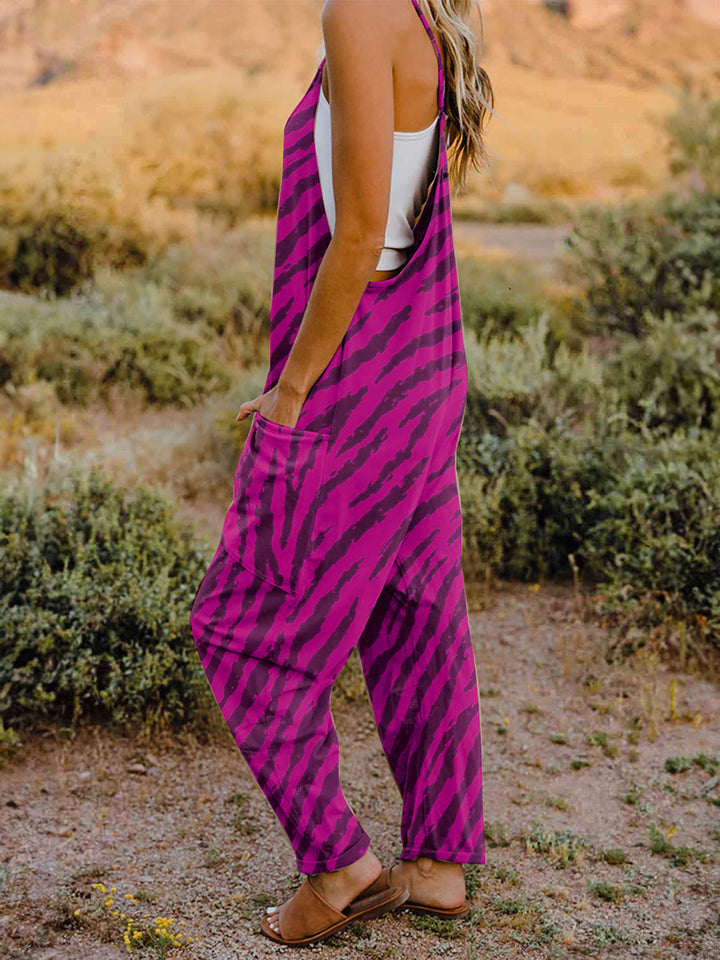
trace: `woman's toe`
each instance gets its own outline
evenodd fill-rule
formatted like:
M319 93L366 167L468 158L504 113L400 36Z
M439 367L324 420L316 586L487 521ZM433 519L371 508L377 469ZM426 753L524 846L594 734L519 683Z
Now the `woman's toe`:
M277 912L278 908L275 906L270 906L266 908L268 914L272 914L276 912Z

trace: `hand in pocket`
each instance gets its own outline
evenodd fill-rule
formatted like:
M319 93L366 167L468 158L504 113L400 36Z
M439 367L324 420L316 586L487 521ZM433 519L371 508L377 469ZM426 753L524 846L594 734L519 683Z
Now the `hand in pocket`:
M229 554L258 576L291 594L300 594L305 583L306 560L313 547L316 513L326 465L329 433L302 430L272 421L257 411L236 469L233 501L223 524L222 542Z
M290 396L287 391L283 391L277 383L276 385L264 394L254 399L242 403L235 421L241 421L254 412L260 413L267 420L291 428L295 428L303 406L305 398L298 396Z

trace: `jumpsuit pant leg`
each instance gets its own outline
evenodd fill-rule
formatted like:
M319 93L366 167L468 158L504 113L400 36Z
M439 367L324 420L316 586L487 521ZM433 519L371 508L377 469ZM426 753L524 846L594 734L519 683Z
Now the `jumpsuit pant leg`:
M368 576L378 558L353 557L341 593L326 599L321 575L302 599L291 596L238 563L220 544L196 595L190 620L196 646L214 695L241 752L290 840L299 872L309 874L335 870L355 862L368 850L370 839L345 799L339 780L339 746L330 708L331 687L354 647L358 645L381 739L403 800L402 829L403 857L429 856L460 862L483 863L479 709L476 673L467 619L461 565L460 505L453 452L431 466L394 560L391 556L382 579Z
M358 648L381 742L403 801L401 825L402 860L423 856L454 862L485 863L482 784L480 694L469 626L461 562L462 538L461 515L454 454L429 475L423 495L396 556L391 573L359 641Z
M322 622L315 621L317 636L302 635L302 642L288 644L282 625L288 623L281 610L290 600L281 589L256 577L226 552L221 542L192 604L191 624L196 647L215 698L241 752L286 833L295 854L298 872L308 875L347 867L368 850L371 840L354 815L342 791L339 779L339 746L330 708L331 687L342 665L332 674L323 669L316 659L322 636ZM347 658L355 642L349 624ZM275 618L279 624L277 631L267 630ZM254 625L250 632L239 628L249 621Z

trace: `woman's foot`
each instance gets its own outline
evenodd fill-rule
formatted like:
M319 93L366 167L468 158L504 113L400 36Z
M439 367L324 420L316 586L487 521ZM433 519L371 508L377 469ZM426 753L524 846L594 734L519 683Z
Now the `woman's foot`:
M369 849L360 859L349 865L337 870L313 875L315 888L336 910L342 910L378 877L382 869L382 865L378 857ZM274 932L279 933L278 915L280 907L267 907L267 920Z
M461 864L436 860L426 857L420 857L415 860L403 860L391 867L390 881L393 885L404 886L409 890L409 902L446 909L451 909L464 903L466 894L464 872Z

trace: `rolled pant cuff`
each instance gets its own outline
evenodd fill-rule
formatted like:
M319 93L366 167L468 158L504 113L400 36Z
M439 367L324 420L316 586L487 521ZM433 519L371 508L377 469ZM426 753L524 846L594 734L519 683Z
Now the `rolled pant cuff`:
M370 846L370 838L365 832L360 840L351 847L328 859L322 860L314 860L306 858L296 860L298 872L308 875L333 871L349 865L357 861L366 853Z
M422 856L441 861L458 863L481 864L485 864L485 850L476 851L456 852L438 850L434 850L429 848L419 847L409 848L404 846L400 855L400 859L407 860L412 860Z

